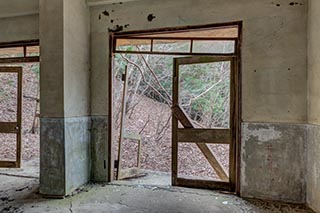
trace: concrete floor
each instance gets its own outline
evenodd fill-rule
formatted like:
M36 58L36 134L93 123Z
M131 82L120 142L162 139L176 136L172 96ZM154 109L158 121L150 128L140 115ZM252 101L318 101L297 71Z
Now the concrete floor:
M171 187L168 183L170 180L168 174L158 173L149 173L149 175L143 178L123 181L118 181L111 184L89 184L79 189L72 195L64 199L60 199L56 200L43 198L38 194L39 182L37 170L37 161L32 161L24 164L24 169L14 170L0 169L0 212L30 212L34 213L41 212L118 212L202 212L294 212L312 212L302 205L297 205L275 202L267 202L259 200L246 199L242 199L235 196L206 190ZM151 182L157 178L158 182Z

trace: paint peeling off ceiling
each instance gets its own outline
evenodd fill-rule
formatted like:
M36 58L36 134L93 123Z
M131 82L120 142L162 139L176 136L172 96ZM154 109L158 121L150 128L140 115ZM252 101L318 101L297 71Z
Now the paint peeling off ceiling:
M124 2L135 1L139 1L137 0L87 0L88 5L91 6L102 5L116 3Z

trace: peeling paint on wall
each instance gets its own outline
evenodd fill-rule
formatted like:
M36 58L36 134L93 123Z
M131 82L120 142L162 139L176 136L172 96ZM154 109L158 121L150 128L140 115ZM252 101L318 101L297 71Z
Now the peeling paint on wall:
M269 142L273 140L277 140L281 138L282 137L282 133L279 131L275 130L275 128L271 126L266 127L257 129L254 129L250 131L246 131L244 137L244 138L246 141L250 140L251 137L257 137L257 141L260 143L263 142ZM248 124L245 124L245 129L250 129L248 126Z

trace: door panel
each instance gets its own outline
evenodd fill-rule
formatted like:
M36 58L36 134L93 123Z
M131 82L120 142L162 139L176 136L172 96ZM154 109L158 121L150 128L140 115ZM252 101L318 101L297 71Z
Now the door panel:
M17 168L21 166L21 133L22 91L22 67L0 67L0 78L1 82L5 82L0 85L0 103L1 107L0 132L0 146L1 150L0 155L0 167Z
M172 124L172 183L177 186L198 187L226 190L231 191L235 191L235 136L236 132L235 105L236 96L235 71L235 61L233 57L206 57L196 57L178 58L174 59L173 90L173 102L172 111L173 115ZM193 174L186 176L181 169L181 164L185 164L183 167L193 166ZM190 147L189 156L182 156L179 150L186 146ZM186 165L189 158L198 159L188 162L196 165ZM219 152L221 156L217 155Z
M121 113L120 130L120 134L118 146L118 159L115 163L115 168L117 172L116 175L116 179L119 180L133 178L141 177L147 175L140 170L141 164L141 136L140 134L128 133L125 128L126 124L125 120L126 118L126 113L127 93L129 77L128 68L126 65L125 72L122 77L123 83L122 105ZM129 140L134 141L137 143L137 156L136 165L132 167L126 169L122 168L122 162L123 147L125 140Z

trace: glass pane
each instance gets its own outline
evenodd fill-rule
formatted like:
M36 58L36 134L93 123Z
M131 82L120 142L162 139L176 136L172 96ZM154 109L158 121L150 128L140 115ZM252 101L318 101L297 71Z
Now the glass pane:
M116 42L116 50L121 51L142 51L140 52L147 51L151 51L151 40L147 39L117 39Z
M22 57L24 56L23 51L23 47L14 47L12 48L0 48L0 58L4 58L17 57Z
M235 49L234 50L235 44L235 42L233 41L194 41L193 46L193 53L234 53Z
M230 118L230 61L225 62L205 63L200 64L180 65L179 70L179 103L180 105L193 122L196 128L229 128Z
M0 111L1 117L0 122L16 122L17 120L17 94L18 90L17 88L18 74L16 73L0 73Z
M28 46L27 49L27 56L38 56L40 55L40 51L39 46Z
M210 38L224 38L228 37L237 38L238 36L238 26L229 26L231 27L220 28L206 29L190 31L191 30L184 32L173 32L153 34L139 36L142 37L169 37L189 38L193 37L194 38L201 38L205 37Z
M16 148L17 150L16 141L16 134L6 134L0 133L0 161L16 161Z
M191 43L190 40L154 40L153 49L154 52L166 52L185 53L189 53L190 51L190 47Z

